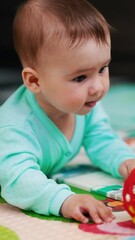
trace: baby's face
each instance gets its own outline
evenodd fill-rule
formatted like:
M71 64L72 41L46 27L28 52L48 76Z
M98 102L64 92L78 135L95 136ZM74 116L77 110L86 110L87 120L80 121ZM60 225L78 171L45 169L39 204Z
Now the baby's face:
M39 82L41 91L37 99L39 103L45 110L52 114L57 113L75 113L81 115L89 113L99 100L105 95L108 90L109 86L109 71L108 67L110 60L110 40L108 37L108 44L104 43L105 44L95 42L95 40L91 39L85 44L81 46L77 46L76 48L67 48L66 44L62 42L56 46L58 47L54 49L50 52L48 59L47 60L42 52L41 62L38 71L40 78Z

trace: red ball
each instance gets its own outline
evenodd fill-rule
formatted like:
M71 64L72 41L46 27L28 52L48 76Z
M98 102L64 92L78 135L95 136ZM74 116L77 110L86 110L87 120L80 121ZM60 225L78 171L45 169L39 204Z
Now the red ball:
M134 168L128 177L125 181L122 194L123 194L123 200L124 206L125 208L132 218L132 219L135 224L135 170Z

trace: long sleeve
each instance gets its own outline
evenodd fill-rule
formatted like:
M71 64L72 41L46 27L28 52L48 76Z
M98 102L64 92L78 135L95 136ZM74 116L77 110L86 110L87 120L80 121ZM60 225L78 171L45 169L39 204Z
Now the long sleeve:
M0 143L0 184L2 188L2 192L1 193L4 199L11 204L20 208L32 210L38 213L48 215L50 214L59 215L59 211L62 204L65 199L72 194L73 194L68 186L63 184L58 184L54 181L52 179L48 179L45 174L41 171L42 161L43 159L42 150L37 140L33 133L29 134L24 129L11 127L8 126L0 129L0 134L1 138Z
M107 114L104 111L100 103L99 103L88 116L86 116L84 140L83 139L83 144L86 150L88 156L94 165L95 165L105 171L110 173L114 176L120 177L120 175L118 171L120 165L124 160L131 159L135 159L135 155L129 147L123 141L113 130L110 126Z

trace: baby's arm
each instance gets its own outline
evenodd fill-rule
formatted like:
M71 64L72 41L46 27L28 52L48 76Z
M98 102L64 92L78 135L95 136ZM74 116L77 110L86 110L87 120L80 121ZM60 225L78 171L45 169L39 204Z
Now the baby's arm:
M25 210L31 210L37 213L41 214L48 215L52 214L58 216L59 214L60 208L64 200L72 194L73 194L69 187L64 184L58 184L54 181L52 179L48 179L44 172L42 170L47 166L47 161L44 157L43 159L42 150L34 134L28 132L23 129L19 128L14 129L13 127L0 129L0 135L2 136L0 139L0 176L1 194L4 199L10 204ZM44 163L44 168L42 167L43 163Z
M112 212L111 208L106 207L102 202L97 200L93 197L91 195L81 194L76 194L68 197L64 202L61 208L61 214L66 218L71 218L76 219L76 220L81 222L86 223L89 221L89 218L92 218L93 221L98 224L104 222L110 222L115 218Z
M93 164L105 171L111 174L115 177L125 176L122 169L122 174L120 173L119 168L122 163L127 159L135 159L135 154L132 150L114 131L111 127L109 121L108 117L100 104L96 104L98 105L92 110L91 114L86 115L85 135L83 143L88 156Z

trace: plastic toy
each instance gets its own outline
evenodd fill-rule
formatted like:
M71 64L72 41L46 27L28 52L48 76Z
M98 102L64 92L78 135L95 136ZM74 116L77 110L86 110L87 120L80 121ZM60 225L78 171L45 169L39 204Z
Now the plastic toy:
M133 223L135 223L135 169L133 169L131 173L125 181L122 194L123 196L123 201L125 208L132 218Z

